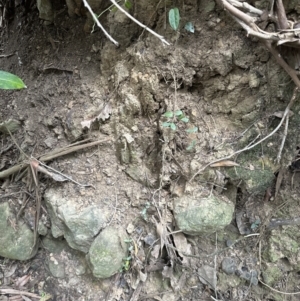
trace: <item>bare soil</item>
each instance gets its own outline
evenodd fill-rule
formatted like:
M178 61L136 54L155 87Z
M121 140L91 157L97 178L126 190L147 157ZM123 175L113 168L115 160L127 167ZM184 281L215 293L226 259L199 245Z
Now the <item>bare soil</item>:
M112 224L121 225L129 232L135 243L136 252L130 268L108 279L100 280L93 277L84 262L84 254L69 248L63 238L56 240L62 251L56 254L42 244L36 256L29 261L21 262L0 258L2 275L1 286L30 291L40 295L50 294L54 300L211 300L211 296L219 300L298 300L297 295L284 297L264 287L261 283L255 285L234 276L231 284L221 269L221 262L226 257L237 257L239 270L255 270L260 275L263 270L261 255L271 231L262 227L247 239L242 239L229 249L230 243L241 237L235 217L222 234L197 237L180 235L178 244L186 247L195 257L189 257L173 252L173 258L165 249L155 262L148 262L149 253L153 251L144 241L150 234L157 239L157 224L160 220L158 210L171 230L176 230L172 214L172 198L185 192L198 194L211 189L218 194L226 186L228 192L236 183L223 183L227 179L207 176L189 183L188 179L202 166L227 154L229 150L220 148L228 142L232 146L238 146L237 139L246 128L258 120L262 134L267 133L272 126L268 118L276 110L284 110L289 97L285 94L281 99L270 85L276 85L275 75L279 70L262 47L247 39L243 31L218 11L207 12L201 5L187 0L183 17L195 21L195 35L182 31L180 35L164 28L164 10L160 7L151 18L150 9L141 16L157 31L173 43L169 48L140 30L128 37L130 24L117 32L118 37L124 38L124 43L118 49L108 41L100 31L90 34L84 33L85 18L69 19L65 5L57 3L54 25L42 26L35 7L27 14L22 6L17 7L14 16L1 29L0 49L1 53L0 69L16 74L24 80L27 89L19 91L0 91L0 120L14 119L21 122L21 128L11 136L1 135L1 151L10 146L1 156L0 165L2 171L24 160L24 155L38 157L53 150L87 138L94 140L109 140L94 147L85 149L51 161L49 165L88 187L82 187L71 182L56 182L42 174L39 179L42 196L45 189L54 188L67 198L80 200L79 206L98 204L108 209ZM242 187L234 188L231 196L236 204L237 213L243 211L255 221L258 216L264 226L269 226L272 215L285 219L300 216L299 195L299 175L285 167L280 188L276 188L276 178L267 190L251 195ZM278 290L292 292L299 290L299 275L287 267L283 278L273 286ZM162 127L162 112L180 110L190 119L188 123L176 121L176 132ZM0 194L4 195L27 190L25 181L17 177L1 180ZM253 70L262 75L262 88L250 89L248 76ZM64 262L64 275L55 278L47 263L55 261ZM24 217L30 226L30 210L34 216L36 207L35 200L31 199L25 208ZM215 291L209 283L214 277L201 268L211 266L219 279ZM8 198L17 213L22 203L21 195ZM52 225L42 200L41 218L48 227ZM227 54L231 47L239 50L234 67L231 67L231 54ZM82 123L98 116L103 116L89 128L82 128ZM124 97L129 94L135 95L140 102L135 108L135 102L126 103ZM136 279L141 279L140 271L148 275L147 281L136 285ZM23 286L19 284L21 277L30 275L29 279ZM281 141L277 138L272 147L277 150ZM186 130L195 127L198 131L188 134ZM133 173L127 168L139 165ZM202 280L206 272L210 281ZM112 27L112 20L103 23ZM282 75L284 84L290 81ZM109 108L107 114L103 113L104 108ZM291 158L298 152L295 148ZM13 300L3 296L2 300Z

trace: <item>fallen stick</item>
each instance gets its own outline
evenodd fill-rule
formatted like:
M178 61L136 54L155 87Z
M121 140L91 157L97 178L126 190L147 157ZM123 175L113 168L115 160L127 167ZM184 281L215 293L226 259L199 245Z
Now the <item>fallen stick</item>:
M81 150L85 148L94 146L111 140L111 138L107 138L107 139L100 140L80 145L69 146L55 150L47 154L38 157L38 160L43 162L47 162L62 156ZM29 166L26 162L22 162L22 163L16 165L12 167L1 172L0 173L0 179L6 178L7 177L18 172L27 167Z

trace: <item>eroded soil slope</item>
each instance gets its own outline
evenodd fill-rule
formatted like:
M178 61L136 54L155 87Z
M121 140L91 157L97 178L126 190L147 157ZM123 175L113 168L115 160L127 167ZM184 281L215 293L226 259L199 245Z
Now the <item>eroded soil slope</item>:
M54 300L183 300L211 300L211 296L219 300L283 300L281 295L265 287L258 279L279 290L293 292L299 289L299 235L297 231L300 213L298 176L287 168L293 163L293 171L297 170L296 158L298 144L299 104L294 106L281 165L274 163L282 137L282 130L250 152L245 152L220 166L203 169L210 162L225 157L265 136L275 128L291 96L293 86L290 80L258 42L247 38L239 27L211 2L191 0L180 6L182 27L176 33L166 22L166 13L171 7L169 3L134 1L130 13L167 39L169 46L144 31L118 11L106 12L101 18L102 23L120 44L118 49L99 30L90 35L84 32L85 21L83 17L70 18L65 3L54 4L54 25L42 26L35 5L25 14L23 6L18 6L13 17L1 29L1 69L17 74L26 82L27 89L19 91L0 91L0 121L17 120L21 126L11 135L1 134L0 172L22 162L27 165L31 159L86 139L86 143L100 140L99 144L45 162L74 181L63 181L40 172L38 194L21 171L10 177L1 177L0 204L8 203L14 217L7 220L8 227L18 227L16 216L31 230L35 229L39 194L41 203L37 254L26 262L1 258L2 285L42 295L49 292ZM208 231L190 235L194 229L172 234L179 230L174 218L183 204L177 202L184 197L194 200L210 199L212 195L227 201L235 212L225 229L212 234ZM129 256L123 260L121 271L107 279L97 279L87 255L96 236L107 227L126 230ZM188 32L184 29L185 22L193 22L195 33ZM216 222L215 229L225 224ZM212 224L220 217L213 217Z

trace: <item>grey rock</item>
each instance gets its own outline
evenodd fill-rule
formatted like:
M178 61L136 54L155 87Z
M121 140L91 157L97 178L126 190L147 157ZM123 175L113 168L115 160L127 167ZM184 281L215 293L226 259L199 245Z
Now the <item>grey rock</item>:
M27 260L31 258L36 254L37 250L37 245L33 250L34 238L34 234L24 222L20 218L16 225L13 225L15 218L10 210L9 203L2 203L0 206L0 256L11 259L22 260Z
M223 196L216 196L212 195L207 197L197 199L197 198L188 196L184 196L180 198L174 199L174 214L177 225L184 233L191 235L196 235L213 233L219 230L221 230L231 222L234 209L234 204L225 197Z
M42 244L45 249L49 252L55 254L60 254L63 250L71 252L69 251L71 250L70 248L65 240L61 240L53 238L52 236L48 234L47 236L42 239Z
M46 236L48 232L48 229L41 220L40 220L38 224L38 233L43 236Z
M152 245L157 239L152 233L149 233L149 235L148 233L144 239L144 242L148 245Z
M122 267L123 263L123 259L127 256L128 251L128 247L124 240L125 240L127 236L125 231L121 228L117 229L118 228L108 227L98 235L92 244L90 248L89 252L86 257L88 263L92 271L94 276L98 278L107 278L113 275L119 271Z
M53 237L58 238L56 237L64 236L71 248L87 253L94 238L105 225L109 214L106 210L95 205L85 206L77 203L81 200L75 195L67 199L62 197L58 190L50 189L46 191L46 192L44 197L51 220L51 229Z
M233 258L227 257L223 259L222 264L222 269L226 274L231 275L229 274L234 274L236 269L237 269L237 265L235 260Z

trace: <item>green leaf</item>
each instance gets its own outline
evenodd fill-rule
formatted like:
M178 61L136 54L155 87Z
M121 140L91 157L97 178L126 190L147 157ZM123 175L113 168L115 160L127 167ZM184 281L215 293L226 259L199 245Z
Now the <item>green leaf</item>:
M182 121L186 123L189 122L189 118L188 117L184 117L180 119Z
M132 5L132 3L130 1L126 0L125 1L125 6L128 10L131 9Z
M195 29L194 31L194 27L192 23L191 22L187 22L185 25L185 29L189 32L194 33Z
M171 123L169 122L163 122L162 125L164 127L170 127L171 125Z
M178 116L183 115L183 112L180 110L176 111L175 112L175 116Z
M26 88L26 86L22 80L20 78L13 74L3 71L0 70L0 89L19 89Z
M198 132L198 127L195 127L185 130L189 133L194 133Z
M170 9L169 14L169 23L173 30L174 29L176 31L178 29L180 20L180 16L178 8L174 7L176 8Z
M175 131L176 129L176 125L174 123L170 123L170 128Z
M163 116L166 117L170 118L173 117L173 112L172 111L168 111L164 113Z

